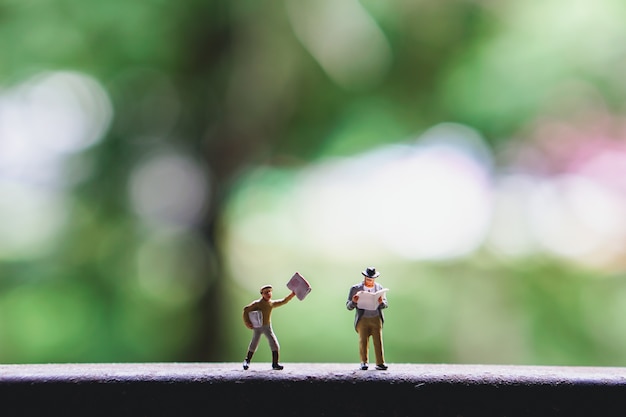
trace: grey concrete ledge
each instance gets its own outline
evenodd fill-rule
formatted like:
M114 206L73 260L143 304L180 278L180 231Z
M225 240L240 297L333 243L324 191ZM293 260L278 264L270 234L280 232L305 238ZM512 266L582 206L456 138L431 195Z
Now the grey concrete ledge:
M184 416L188 415L323 416L440 416L463 417L514 416L626 416L626 368L471 365L390 364L388 371L358 370L356 364L286 363L283 371L272 371L270 363L253 363L248 371L244 371L239 363L173 363L0 365L0 408L7 415L47 415Z

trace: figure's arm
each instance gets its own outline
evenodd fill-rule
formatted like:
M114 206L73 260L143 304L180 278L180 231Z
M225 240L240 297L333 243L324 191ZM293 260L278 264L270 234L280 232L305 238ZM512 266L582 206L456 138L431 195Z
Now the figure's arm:
M290 294L282 299L274 301L273 304L274 307L277 307L287 303L288 302L295 296L295 292L292 291L291 294Z
M378 308L381 309L387 308L388 306L388 305L386 297L386 291L378 300L379 304ZM381 288L382 290L382 285Z
M357 287L352 287L349 292L348 298L346 304L347 309L349 310L353 310L357 306L358 296L356 295L357 291Z

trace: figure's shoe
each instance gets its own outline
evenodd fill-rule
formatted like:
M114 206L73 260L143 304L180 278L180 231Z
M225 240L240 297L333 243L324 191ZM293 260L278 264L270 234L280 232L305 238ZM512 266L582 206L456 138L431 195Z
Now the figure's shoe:
M366 363L361 363L360 368L360 370L367 370L368 368L368 364Z
M284 368L284 366L277 363L273 363L272 365L272 369L277 370L283 370Z
M388 366L383 363L384 364L377 364L376 366L376 370L387 370L388 368Z
M243 363L243 368L244 370L248 370L250 363L248 360L244 360Z

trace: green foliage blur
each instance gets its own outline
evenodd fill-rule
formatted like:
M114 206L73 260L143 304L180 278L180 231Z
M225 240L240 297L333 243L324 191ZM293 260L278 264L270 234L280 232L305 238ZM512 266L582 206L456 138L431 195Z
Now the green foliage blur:
M275 299L289 294L283 284L298 270L313 284L311 295L275 310L273 320L284 362L358 362L357 336L345 304L350 286L361 280L360 271L373 264L383 273L378 280L389 289L384 338L388 362L489 363L620 366L626 364L624 244L626 141L623 70L626 8L618 0L530 2L359 0L190 0L186 1L0 0L0 281L0 363L70 362L242 361L250 336L241 319L241 307L257 298L260 285L273 283ZM531 203L527 217L497 217L502 204L510 213ZM262 340L256 361L270 361L268 345ZM439 199L447 190L460 197L475 191L468 200ZM458 238L454 231L470 223L478 226Z

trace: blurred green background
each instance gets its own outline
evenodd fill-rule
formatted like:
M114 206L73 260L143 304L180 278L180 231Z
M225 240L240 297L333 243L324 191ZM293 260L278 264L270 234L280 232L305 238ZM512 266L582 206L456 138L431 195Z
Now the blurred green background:
M250 336L241 319L241 307L257 298L261 284L274 284L274 299L287 295L286 282L298 270L314 286L310 296L277 309L272 317L285 362L358 362L357 336L345 303L350 286L361 280L360 270L373 265L382 273L378 281L390 289L384 334L387 362L547 364L626 366L626 117L626 3L616 0L547 0L543 1L433 0L140 0L0 0L0 363L75 362L236 361L243 359ZM263 340L255 360L270 361L269 349Z

